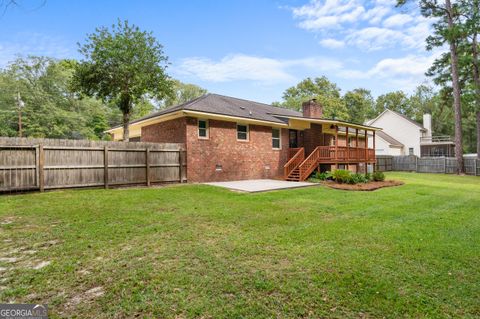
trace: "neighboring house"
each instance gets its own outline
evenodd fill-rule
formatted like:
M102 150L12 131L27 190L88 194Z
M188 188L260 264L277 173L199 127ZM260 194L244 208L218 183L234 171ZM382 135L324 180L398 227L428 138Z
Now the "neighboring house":
M404 155L429 156L454 156L454 143L450 137L446 136L432 136L432 119L430 114L424 114L423 119L423 125L422 125L400 113L387 109L374 119L368 121L364 124L382 128L377 135L377 140L375 149L376 155L391 155L395 156Z
M222 181L248 179L271 178L283 178L289 180L305 180L315 169L328 170L342 168L358 171L367 169L367 165L375 163L374 142L375 132L380 129L370 126L323 118L323 108L314 100L303 103L303 112L296 111L241 99L214 94L207 94L194 100L152 114L132 122L130 126L130 138L146 142L171 143L184 143L186 148L187 168L187 179L191 182ZM123 130L121 126L108 130L115 140L122 140ZM372 135L371 147L365 143L365 135Z

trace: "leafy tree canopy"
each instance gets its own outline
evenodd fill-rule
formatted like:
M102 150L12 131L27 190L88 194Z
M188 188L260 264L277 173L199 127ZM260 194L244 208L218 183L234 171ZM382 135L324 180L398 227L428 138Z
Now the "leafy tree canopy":
M296 85L285 90L283 97L283 101L274 103L276 105L291 109L300 110L302 109L302 103L306 101L314 98L323 105L323 110L325 118L332 118L345 120L349 120L350 116L344 101L342 100L340 90L336 84L331 82L324 76L311 79L313 78L307 78Z
M104 27L97 28L95 33L88 35L86 43L80 46L80 52L86 57L77 65L74 80L74 87L85 95L98 97L105 101L115 103L123 114L124 140L128 140L128 129L130 118L135 106L143 99L153 98L162 99L172 94L172 83L166 73L167 63L167 58L164 54L162 45L155 38L151 32L141 31L137 26L131 25L126 21L119 20L117 24L112 26L111 29Z

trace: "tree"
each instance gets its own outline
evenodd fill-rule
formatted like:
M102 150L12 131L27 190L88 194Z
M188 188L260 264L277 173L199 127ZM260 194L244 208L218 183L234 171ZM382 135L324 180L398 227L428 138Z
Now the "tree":
M57 60L45 57L30 56L26 58L19 58L0 71L0 136L18 136L18 130L17 106L14 98L19 92L25 104L22 110L24 136L56 138L75 138L99 139L105 136L104 132L108 127L119 123L121 115L118 109L104 104L99 100L80 95L71 91L69 86L74 70L76 61L70 60Z
M414 117L414 113L410 106L408 96L402 91L394 91L396 92L391 92L378 96L376 100L375 107L376 113L377 115L384 111L384 110L389 109L410 117Z
M123 141L129 141L129 125L131 114L135 107L140 101L150 98L162 99L171 94L172 83L166 73L167 63L167 58L164 54L162 45L154 38L151 32L141 31L137 26L131 25L126 21L120 21L110 29L103 27L97 28L95 33L88 35L86 42L79 50L86 58L78 64L74 77L74 86L81 92L89 96L99 97L105 101L115 103L123 114Z
M374 100L372 96L370 91L365 89L359 88L361 89L355 89L347 92L343 97L344 102L347 108L349 115L350 121L357 123L363 123L369 118L374 117Z
M478 38L480 30L480 0L465 0L460 2L462 14L465 18L465 30L467 34L467 41L470 40L469 46L471 54L470 55L471 59L473 83L475 100L476 116L476 146L477 158L480 159L480 62Z
M279 106L296 110L301 110L303 101L304 102L314 98L323 106L323 113L325 118L332 118L345 120L349 120L349 114L345 103L341 97L340 90L336 84L331 82L324 76L313 79L309 78L302 81L295 86L289 88L283 93L283 102L275 102L272 104Z
M100 102L90 99L80 100L67 88L73 72L72 61L58 61L50 58L30 56L26 58L19 58L2 71L0 86L0 101L5 121L1 121L0 125L3 135L14 136L18 134L17 119L15 96L19 93L25 103L22 113L23 123L23 132L25 136L63 138L95 138L93 131L89 129L87 124L90 119L90 115L97 113L96 109L102 107Z
M184 103L199 97L207 93L207 90L200 87L196 85L187 83L183 83L177 80L173 80L173 93L171 96L167 96L161 103L161 108L164 108Z

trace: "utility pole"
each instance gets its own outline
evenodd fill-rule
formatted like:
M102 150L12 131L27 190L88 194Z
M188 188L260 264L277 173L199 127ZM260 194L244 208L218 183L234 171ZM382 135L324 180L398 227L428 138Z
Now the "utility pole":
M21 137L22 137L22 110L25 104L24 103L21 99L20 93L18 91L17 94L16 99L18 111L18 136Z

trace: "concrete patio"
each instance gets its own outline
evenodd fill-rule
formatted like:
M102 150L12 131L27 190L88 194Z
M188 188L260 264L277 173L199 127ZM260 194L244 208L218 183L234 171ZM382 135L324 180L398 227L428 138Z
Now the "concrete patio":
M219 182L215 182L205 183L203 184L226 188L235 191L248 192L252 193L257 192L263 192L275 190L291 189L295 188L315 186L319 184L304 182L295 182L278 180L266 179L259 179L255 180L243 180L237 181Z

